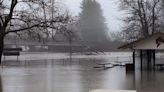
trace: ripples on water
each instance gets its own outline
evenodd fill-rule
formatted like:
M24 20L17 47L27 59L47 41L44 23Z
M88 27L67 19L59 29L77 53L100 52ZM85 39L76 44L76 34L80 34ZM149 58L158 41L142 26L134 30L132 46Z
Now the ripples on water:
M140 72L138 68L137 68L135 72L127 72L125 71L125 67L119 66L105 70L101 69L97 69L93 68L97 62L111 62L112 60L110 56L107 56L107 58L80 58L76 58L71 62L70 63L68 59L62 59L40 60L36 60L24 61L23 64L20 60L19 62L13 61L6 61L5 66L0 68L0 92L89 92L89 90L96 89L120 89L133 90L137 90L137 92L163 92L164 88L163 89L164 81L164 72L162 71L149 72L147 71ZM122 58L113 59L113 61L115 60L126 61Z

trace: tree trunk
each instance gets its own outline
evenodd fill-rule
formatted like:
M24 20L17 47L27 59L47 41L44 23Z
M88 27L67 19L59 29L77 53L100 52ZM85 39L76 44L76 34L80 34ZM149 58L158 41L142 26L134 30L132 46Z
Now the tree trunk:
M2 56L4 45L4 37L1 37L0 40L0 66L2 62Z

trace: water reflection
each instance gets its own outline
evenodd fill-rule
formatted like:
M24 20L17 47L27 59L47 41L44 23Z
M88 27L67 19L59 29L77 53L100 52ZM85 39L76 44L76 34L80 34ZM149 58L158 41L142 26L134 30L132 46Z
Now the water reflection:
M63 63L56 60L40 61L34 61L27 64L29 65L24 66L20 65L16 66L6 66L2 69L1 67L0 86L0 92L32 92L89 92L89 90L96 89L109 89L130 90L137 90L137 92L163 92L164 88L163 89L164 81L164 72L162 71L157 71L153 72L147 71L140 72L138 68L135 72L127 72L125 71L125 67L119 66L106 70L93 68L95 64L95 62L105 62L105 61L98 59L99 60L91 59L81 59L81 61L77 63L78 62L73 61L71 65L67 62ZM37 63L40 62L42 63ZM3 85L2 83L3 80Z
M137 90L140 92L163 92L164 88L163 89L164 82L163 75L164 77L164 72L162 71L145 71L141 72L141 76L140 79L136 80L138 79L135 80L138 81L137 86Z
M3 92L3 86L1 77L1 73L0 75L0 92Z
M125 89L136 90L136 78L135 74L136 76L135 72L131 71L126 71L126 77L127 83L126 83L122 85L129 84L127 85L129 86L125 85L127 86L124 86L128 88Z

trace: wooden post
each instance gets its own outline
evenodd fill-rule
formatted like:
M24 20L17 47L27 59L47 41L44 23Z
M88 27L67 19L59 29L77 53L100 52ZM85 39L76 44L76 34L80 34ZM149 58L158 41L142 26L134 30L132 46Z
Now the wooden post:
M152 66L150 65L152 65L151 60L152 59L151 56L152 58L151 53L152 51L151 50L147 50L147 70L150 70Z
M156 57L155 53L156 55L155 50L153 50L153 70L155 70L155 67Z
M149 60L150 62L149 57L150 59L149 54L149 50L145 51L147 52L147 70L149 70Z
M141 67L141 72L143 69L143 51L141 49L140 54Z
M133 67L135 71L135 51L133 51Z

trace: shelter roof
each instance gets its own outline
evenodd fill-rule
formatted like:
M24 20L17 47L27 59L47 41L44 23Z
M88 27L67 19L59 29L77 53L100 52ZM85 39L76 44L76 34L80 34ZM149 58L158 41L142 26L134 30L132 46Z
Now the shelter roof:
M135 50L164 50L164 33L160 32L156 33L155 33L146 37L138 39L138 40L128 43L125 44L119 47L118 48L118 49L122 49Z

